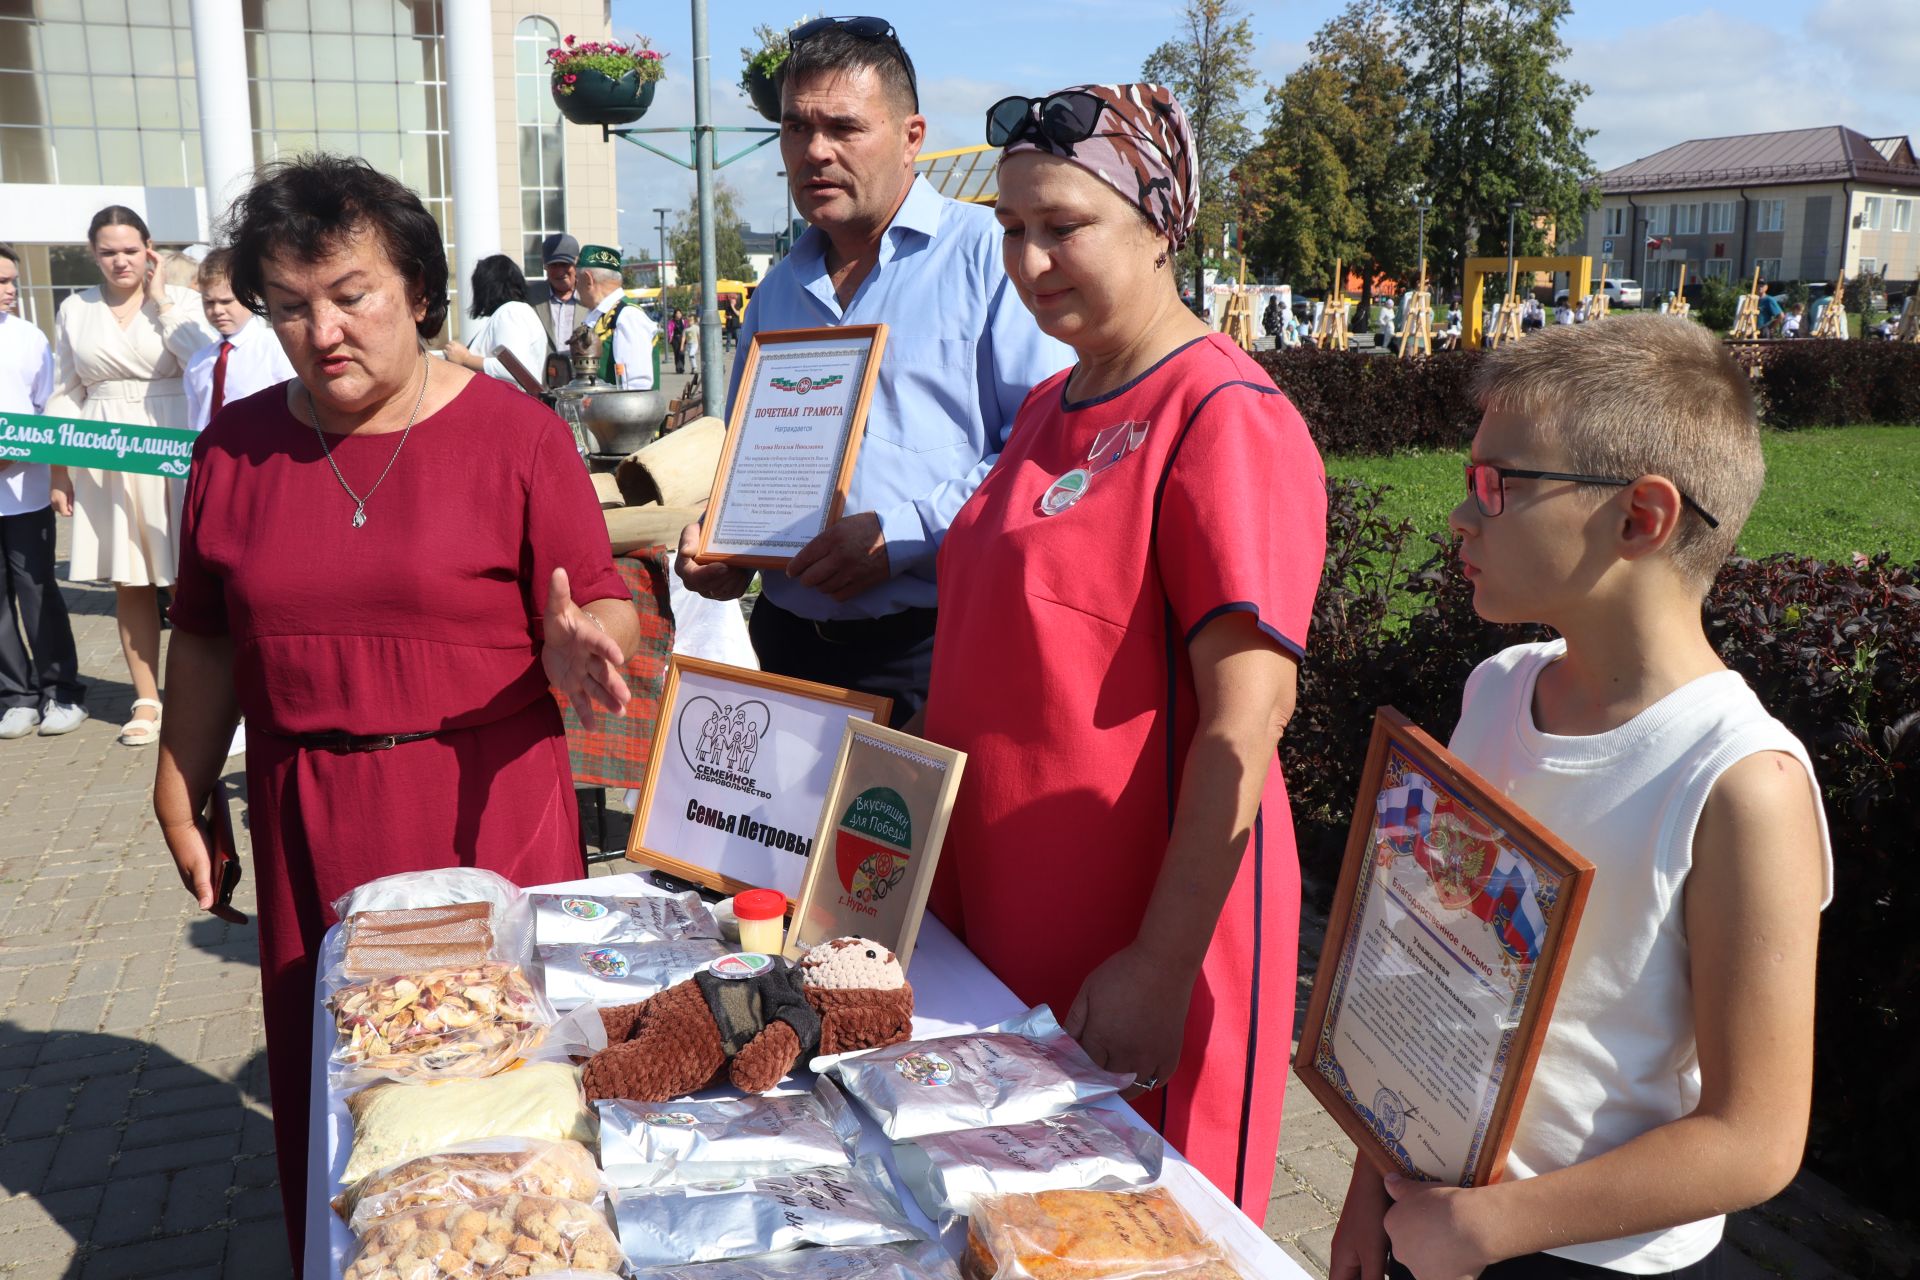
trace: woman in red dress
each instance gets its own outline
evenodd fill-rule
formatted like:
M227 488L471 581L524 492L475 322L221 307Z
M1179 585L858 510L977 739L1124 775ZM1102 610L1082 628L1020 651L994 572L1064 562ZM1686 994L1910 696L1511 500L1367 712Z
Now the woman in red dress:
M426 356L422 341L446 320L448 270L438 226L411 191L356 159L320 155L268 167L229 216L235 296L267 316L299 377L224 408L197 443L188 484L167 676L173 702L163 728L154 805L182 881L203 908L217 910L206 843L194 818L217 780L236 719L244 713L269 1071L282 1191L294 1259L301 1258L315 959L336 898L371 878L408 869L478 865L526 885L580 876L576 812L555 686L581 708L624 709L627 693L618 669L638 641L638 618L615 568L589 480L559 419L517 389Z
M1300 883L1288 804L1276 756L1325 554L1323 466L1299 416L1258 365L1181 305L1173 255L1194 224L1192 141L1181 107L1159 85L1082 86L1041 99L1007 98L989 113L989 141L1002 146L998 204L1007 274L1045 332L1075 347L1079 362L1031 392L994 470L958 515L939 553L940 610L925 734L970 754L933 894L934 909L1022 999L1052 1004L1097 1062L1137 1076L1136 1108L1246 1213L1262 1221L1274 1173L1293 1007Z

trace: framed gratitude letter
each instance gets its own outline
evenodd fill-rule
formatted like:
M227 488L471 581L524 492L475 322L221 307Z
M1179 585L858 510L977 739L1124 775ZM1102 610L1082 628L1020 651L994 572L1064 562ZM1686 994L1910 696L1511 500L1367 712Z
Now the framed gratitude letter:
M1341 876L1294 1065L1296 1072L1379 1171L1461 1187L1482 1185L1500 1178L1593 875L1594 868L1390 706L1377 714Z
M731 418L702 527L696 562L728 562L744 568L778 568L842 516L888 329L878 324L756 332L746 353Z

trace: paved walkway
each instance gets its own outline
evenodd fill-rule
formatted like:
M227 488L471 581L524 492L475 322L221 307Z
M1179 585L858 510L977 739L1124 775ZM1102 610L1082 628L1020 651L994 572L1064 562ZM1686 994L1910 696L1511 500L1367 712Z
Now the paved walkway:
M281 1223L265 1077L254 932L201 915L178 885L148 804L155 752L116 746L114 732L130 710L108 590L68 585L93 719L66 737L0 742L0 1145L0 1276L37 1280L146 1277L280 1280L291 1275ZM1866 1259L1879 1258L1889 1275L1915 1252L1881 1223L1808 1176L1787 1194L1737 1221L1732 1235L1747 1252L1735 1274L1824 1278L1870 1274ZM1351 1148L1303 1088L1289 1079L1286 1123L1266 1230L1315 1276L1324 1276L1332 1229L1350 1172ZM1319 943L1318 923L1303 928L1302 1003ZM242 911L253 912L250 875L235 898ZM239 760L232 760L227 782L239 787Z

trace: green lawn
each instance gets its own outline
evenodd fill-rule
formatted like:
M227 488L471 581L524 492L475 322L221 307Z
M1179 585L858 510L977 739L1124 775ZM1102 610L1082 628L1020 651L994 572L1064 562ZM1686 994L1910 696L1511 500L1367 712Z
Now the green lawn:
M1902 561L1920 561L1920 426L1869 426L1766 433L1764 445L1768 466L1766 487L1740 538L1739 554L1756 557L1784 551L1832 559L1889 549ZM1390 516L1411 518L1421 532L1444 530L1447 514L1463 494L1462 468L1466 450L1415 451L1387 457L1345 456L1326 459L1330 475L1392 486L1384 504Z

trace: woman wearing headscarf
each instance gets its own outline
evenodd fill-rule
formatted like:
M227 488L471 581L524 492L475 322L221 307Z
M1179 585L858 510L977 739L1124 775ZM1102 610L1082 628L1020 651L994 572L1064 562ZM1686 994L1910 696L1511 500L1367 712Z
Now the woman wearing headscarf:
M266 315L297 377L229 404L198 439L188 482L167 674L174 704L163 731L153 804L181 880L203 910L232 915L216 898L206 840L195 819L216 783L239 713L248 721L247 781L257 893L266 1047L281 1184L294 1258L301 1258L315 961L337 899L366 881L395 872L464 865L486 868L524 886L583 874L567 748L555 688L592 724L594 709L622 710L629 693L618 671L639 640L637 615L612 559L594 491L564 425L533 397L425 354L448 312L448 267L438 225L414 193L356 158L313 154L265 166L227 214L234 297Z
M988 141L1002 147L997 208L1007 275L1045 333L1074 347L1078 363L1037 386L1023 404L999 462L958 515L938 554L939 616L925 734L970 753L934 890L934 909L1023 1000L1050 1003L1097 1062L1136 1076L1135 1107L1252 1218L1264 1216L1275 1162L1294 1001L1299 882L1290 812L1276 756L1324 557L1323 467L1299 415L1257 364L1183 306L1175 283L1175 253L1193 230L1196 197L1192 138L1181 106L1159 85L1080 86L1037 99L1006 98L989 111Z

